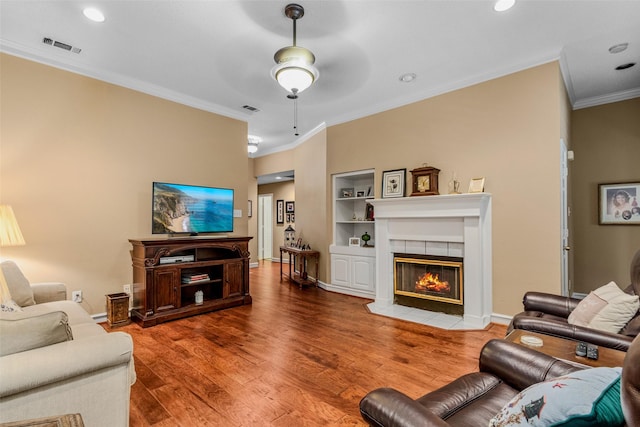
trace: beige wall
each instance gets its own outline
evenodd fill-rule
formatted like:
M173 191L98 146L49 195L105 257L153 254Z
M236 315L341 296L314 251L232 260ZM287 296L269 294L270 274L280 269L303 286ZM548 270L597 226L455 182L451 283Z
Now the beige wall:
M612 280L624 288L630 283L629 268L631 260L636 251L640 249L640 226L624 225L598 225L598 183L640 182L640 97L630 100L577 110L572 113L572 134L575 159L571 164L573 189L573 253L575 265L574 274L575 281L574 288L576 292L586 293Z
M234 220L234 235L248 235L246 212L248 196L246 139L247 127L245 123L11 56L2 53L0 82L1 124L0 195L1 203L13 206L26 240L26 246L2 249L1 256L16 260L31 281L64 281L70 290L83 290L85 300L82 304L90 313L105 313L105 294L122 291L122 285L132 281L129 238L149 237L151 230L151 181L163 181L234 188L236 209L242 209L243 217Z
M328 174L371 168L376 170L375 195L380 198L381 175L384 170L406 168L409 181L411 175L408 171L425 163L440 169L440 190L445 193L454 170L466 192L470 178L485 176L486 182L485 191L493 194L493 311L510 316L520 311L523 292L531 289L560 293L560 180L559 143L562 129L561 112L564 95L558 63L550 63L541 66L358 120L327 128L327 156Z
M282 224L277 224L277 213L276 215L277 200L282 200L286 203L288 201L295 201L296 189L294 181L286 181L284 182L260 185L257 190L259 195L265 195L270 194L273 196L272 213L272 229L273 233L272 246L272 253L273 259L279 259L279 247L284 245L284 230L291 224L294 229L298 229L295 223L289 224L286 222L286 212L285 215L285 222ZM294 216L297 222L297 215ZM296 215L298 207L296 206Z
M310 244L312 249L320 251L319 279L324 282L330 282L330 277L327 273L330 263L329 246L332 242L332 233L326 229L330 216L330 206L326 202L327 195L326 164L327 152L326 129L313 136L302 144L295 148L294 160L295 170L296 214L296 226L297 236L301 237L304 243ZM316 274L311 269L310 274Z

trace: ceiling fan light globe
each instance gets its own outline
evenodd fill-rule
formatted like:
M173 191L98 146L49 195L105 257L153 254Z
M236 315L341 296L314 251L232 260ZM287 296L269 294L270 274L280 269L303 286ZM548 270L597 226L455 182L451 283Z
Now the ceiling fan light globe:
M295 88L297 93L301 93L310 86L317 78L318 74L314 67L303 64L285 63L277 66L274 70L274 77L283 88L289 92L293 93Z

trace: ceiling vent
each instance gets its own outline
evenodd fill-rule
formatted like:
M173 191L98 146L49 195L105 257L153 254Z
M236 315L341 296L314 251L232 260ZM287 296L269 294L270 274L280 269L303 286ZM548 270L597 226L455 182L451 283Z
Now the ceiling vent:
M61 49L72 52L78 54L80 53L82 49L77 47L74 47L68 44L45 37L42 41L44 44L60 48Z
M257 108L249 105L244 105L242 108L252 112L253 113L261 111Z

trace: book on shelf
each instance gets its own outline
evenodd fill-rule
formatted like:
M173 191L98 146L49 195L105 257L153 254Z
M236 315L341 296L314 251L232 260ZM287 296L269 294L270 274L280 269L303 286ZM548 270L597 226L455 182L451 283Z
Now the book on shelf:
M204 273L198 273L196 274L183 274L181 278L182 283L186 283L186 284L199 282L211 280L208 274Z

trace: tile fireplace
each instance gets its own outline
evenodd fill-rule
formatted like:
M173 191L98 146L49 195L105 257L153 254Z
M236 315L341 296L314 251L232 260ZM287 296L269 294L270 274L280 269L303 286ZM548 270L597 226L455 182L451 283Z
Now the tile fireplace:
M485 193L442 195L371 200L375 208L376 260L376 301L369 306L373 312L383 312L399 305L408 305L429 311L449 313L459 317L461 327L466 329L483 328L490 323L492 310L491 194ZM438 289L433 277L424 279L424 284L415 286L418 278L412 277L409 281L417 289L407 290L412 285L402 285L399 293L394 276L398 257L404 259L408 257L414 258L412 269L438 275L438 281L446 281L450 287L455 284L460 289L456 291ZM402 275L416 275L416 271L410 272L408 266L402 266ZM426 260L437 261L446 265L439 267ZM453 278L453 270L457 270L458 278ZM408 303L405 298L421 301ZM441 309L443 305L451 306L445 310Z

